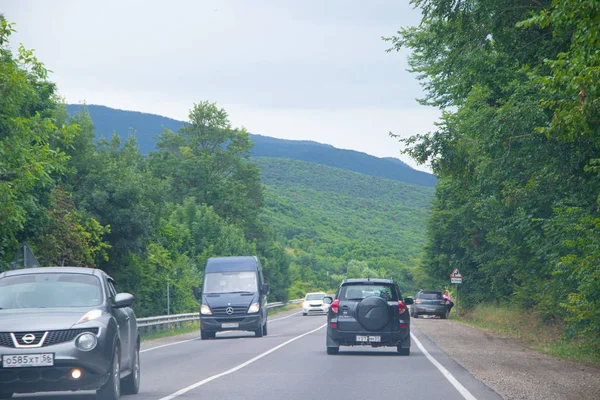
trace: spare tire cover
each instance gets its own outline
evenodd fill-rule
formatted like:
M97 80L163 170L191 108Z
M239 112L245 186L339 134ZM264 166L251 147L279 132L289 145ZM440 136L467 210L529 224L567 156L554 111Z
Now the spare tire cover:
M391 312L387 302L383 298L375 296L364 298L357 306L357 320L364 328L370 331L378 331L387 325L391 317L390 312Z

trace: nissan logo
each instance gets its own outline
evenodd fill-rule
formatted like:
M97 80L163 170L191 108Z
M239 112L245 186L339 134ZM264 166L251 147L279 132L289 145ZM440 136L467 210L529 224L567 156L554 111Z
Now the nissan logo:
M233 314L234 310L232 307L227 307L225 311L228 315L229 315Z
M34 342L36 338L37 337L33 334L27 334L22 337L22 341L26 344L30 344Z

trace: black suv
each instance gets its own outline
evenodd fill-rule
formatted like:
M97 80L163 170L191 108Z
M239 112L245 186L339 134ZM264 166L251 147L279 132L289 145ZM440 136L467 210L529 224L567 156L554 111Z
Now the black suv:
M446 301L440 291L432 291L420 290L417 294L413 306L411 306L411 316L417 319L419 315L433 315L438 316L442 319L446 319L448 314L448 308L446 305Z
M413 303L412 297L403 300L398 287L393 281L382 279L365 279L348 279L343 281L337 292L335 301L330 297L325 297L324 302L330 304L327 319L327 336L326 340L327 354L337 354L341 345L348 346L367 345L375 347L386 346L395 346L400 355L409 355L411 342L410 337L410 316L406 306Z

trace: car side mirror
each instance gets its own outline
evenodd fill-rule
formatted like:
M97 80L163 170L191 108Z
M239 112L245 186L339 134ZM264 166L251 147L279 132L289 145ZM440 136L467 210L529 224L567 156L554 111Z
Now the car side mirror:
M262 288L262 292L264 295L268 295L269 293L269 285L267 284L263 284Z
M193 286L192 289L194 297L198 300L201 300L201 291L199 287L197 286Z
M330 297L328 296L323 298L323 303L327 304L331 304L333 303L333 299Z
M134 301L134 297L132 294L126 293L120 293L115 296L113 303L113 308L119 308L130 307L133 305Z
M406 305L410 305L414 304L414 299L411 297L406 297L404 300L404 304Z

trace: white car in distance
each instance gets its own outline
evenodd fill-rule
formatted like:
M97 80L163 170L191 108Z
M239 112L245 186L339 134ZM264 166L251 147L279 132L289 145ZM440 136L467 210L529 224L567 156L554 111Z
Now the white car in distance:
M329 304L324 303L323 300L327 295L323 292L314 292L312 293L307 293L304 299L302 307L303 309L303 315L305 316L312 313L327 313L329 309Z

